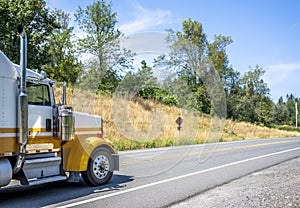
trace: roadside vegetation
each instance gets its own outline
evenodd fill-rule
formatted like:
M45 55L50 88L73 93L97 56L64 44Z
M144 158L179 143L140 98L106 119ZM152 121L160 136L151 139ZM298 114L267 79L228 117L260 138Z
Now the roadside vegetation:
M224 129L221 130L221 137L216 141L209 139L208 135L211 130L211 116L203 113L199 113L191 112L183 117L184 121L180 134L177 128L177 124L174 122L180 113L182 115L182 109L177 107L158 103L153 100L146 100L141 98L131 101L129 105L129 115L130 121L128 121L130 129L131 128L137 129L137 131L149 131L151 128L151 123L152 121L156 122L155 118L151 121L150 114L156 110L160 110L166 118L159 135L155 138L149 139L143 137L137 138L128 138L120 132L113 117L113 109L111 96L103 95L98 95L77 89L73 90L73 95L69 91L68 103L72 104L77 112L79 111L103 116L104 122L104 136L113 141L116 147L120 150L142 149L193 144L200 144L212 142L222 142L264 138L279 138L300 136L298 128L287 126L266 127L262 125L258 125L247 122L239 122L228 119L225 122ZM189 123L189 121L194 121L197 129L191 128L184 123ZM190 134L185 132L194 131L196 136L192 138L185 136Z
M136 54L126 48L122 48L120 43L124 35L117 27L117 14L112 8L112 3L102 0L98 0L84 8L79 7L75 14L75 20L80 30L81 36L76 36L74 32L74 25L70 25L71 17L67 12L59 9L51 10L47 6L44 0L29 1L19 0L14 1L0 0L0 22L3 27L0 31L0 48L13 62L18 63L19 59L19 44L16 44L18 37L15 27L20 24L24 25L28 35L28 67L32 69L45 70L50 78L60 82L67 82L71 90L69 100L75 106L75 110L92 113L103 116L106 135L115 142L119 149L151 148L155 147L258 138L298 136L299 129L294 127L296 120L296 105L299 109L299 99L292 94L284 95L275 102L271 99L271 92L263 78L265 70L257 64L246 69L237 69L232 67L226 51L228 47L234 40L229 36L217 34L209 41L203 25L196 20L189 19L183 20L181 30L166 29L168 35L166 40L170 50L168 54L162 54L150 63L142 61L139 67L132 64ZM210 138L212 118L226 119L225 126L221 128L218 138ZM181 114L184 118L184 123L180 132L177 131L177 126L174 121ZM154 73L154 69L160 69L165 74L171 73L162 80L157 78ZM123 104L129 111L123 115L120 110ZM126 133L126 127L132 127L136 131ZM120 108L116 107L116 96L119 100ZM117 115L122 121L116 120ZM164 116L158 116L160 111Z

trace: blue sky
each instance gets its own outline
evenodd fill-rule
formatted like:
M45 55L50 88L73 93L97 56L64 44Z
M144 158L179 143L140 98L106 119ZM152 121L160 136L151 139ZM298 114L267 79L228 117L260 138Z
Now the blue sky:
M220 34L232 37L234 42L227 48L230 64L235 69L243 73L256 65L261 66L266 72L263 78L267 82L268 86L271 90L271 97L275 102L281 96L292 93L297 97L300 97L300 0L183 0L112 0L113 9L118 15L118 26L125 35L143 34L143 32L149 32L164 33L166 28L171 28L176 31L181 29L181 24L183 20L190 18L196 20L202 24L209 40L213 39L214 35ZM72 14L77 10L79 5L84 8L87 5L93 3L93 0L47 0L47 5L51 8L59 8ZM155 45L155 37L151 43L151 39L146 39L150 45Z

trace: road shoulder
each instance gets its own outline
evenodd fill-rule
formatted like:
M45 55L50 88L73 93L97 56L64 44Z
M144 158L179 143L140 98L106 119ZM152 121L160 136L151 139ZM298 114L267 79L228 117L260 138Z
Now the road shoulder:
M300 207L300 158L295 158L297 159L290 160L274 166L251 174L219 187L210 190L179 203L171 206L171 208L187 208L232 207Z

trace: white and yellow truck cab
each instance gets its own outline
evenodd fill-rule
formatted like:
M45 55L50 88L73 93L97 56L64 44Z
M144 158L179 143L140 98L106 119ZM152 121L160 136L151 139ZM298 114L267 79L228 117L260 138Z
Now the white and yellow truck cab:
M57 82L47 78L45 73L38 73L32 70L26 68L27 46L26 34L22 27L18 27L18 31L21 39L21 56L20 65L13 64L0 50L0 187L4 187L10 185L12 181L18 180L22 185L33 185L63 180L67 180L71 182L78 182L81 176L88 185L95 186L107 183L111 179L114 170L119 170L119 155L111 142L103 137L103 126L102 117L83 113L73 112L72 106L66 105L66 84L63 85L62 101L59 105L55 101L53 87Z

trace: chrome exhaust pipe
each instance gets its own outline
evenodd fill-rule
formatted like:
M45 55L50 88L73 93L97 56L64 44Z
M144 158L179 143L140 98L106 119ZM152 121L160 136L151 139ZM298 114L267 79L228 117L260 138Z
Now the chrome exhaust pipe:
M19 105L20 109L19 116L19 137L18 141L19 145L19 156L18 154L16 165L14 166L13 173L15 174L21 169L23 165L26 152L26 146L28 139L28 96L26 93L26 79L27 57L27 39L25 31L22 26L18 26L18 32L20 36L20 42L21 46L20 53L20 61L21 77L21 81L19 99Z
M26 86L26 77L27 59L27 37L25 31L22 26L18 26L18 32L20 36L20 46L21 44L20 53L20 59L21 77L21 92L25 92Z

